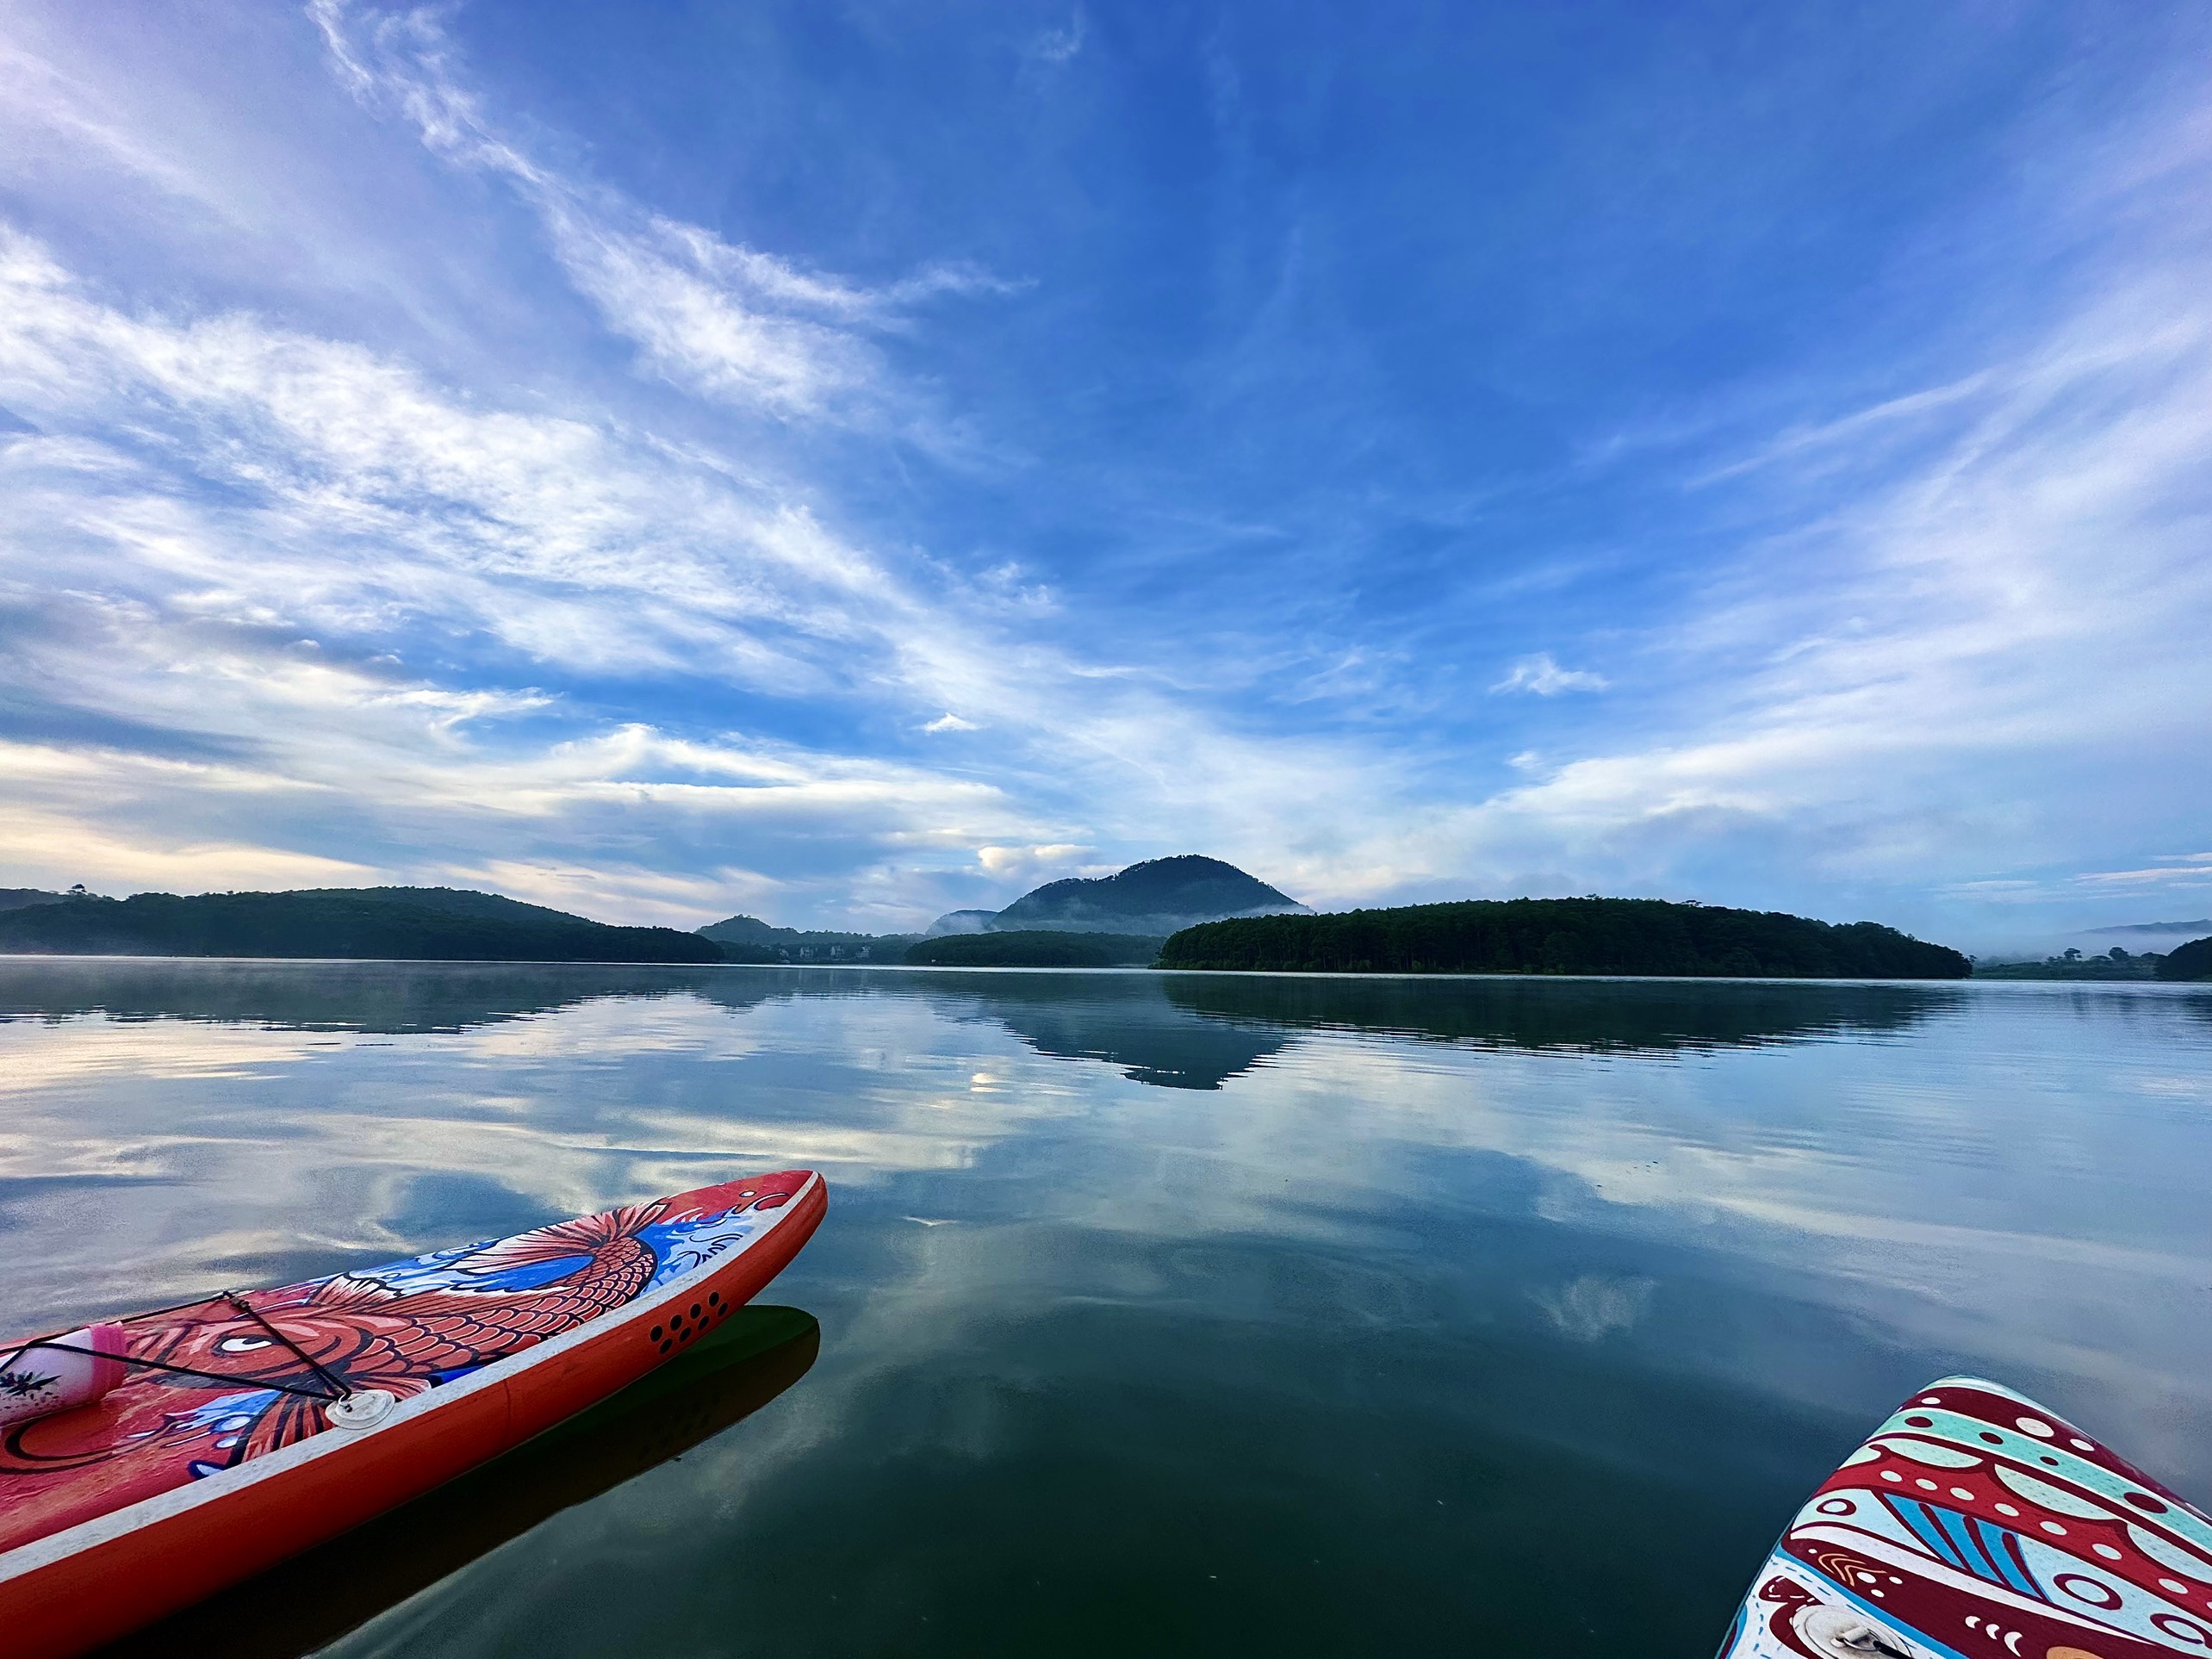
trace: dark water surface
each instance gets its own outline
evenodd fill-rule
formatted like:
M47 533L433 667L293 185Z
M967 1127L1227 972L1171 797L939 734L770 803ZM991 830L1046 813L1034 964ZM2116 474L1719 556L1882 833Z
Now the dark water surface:
M1772 1537L1805 1492L1898 1398L1943 1370L1976 1370L2038 1395L2203 1504L2212 1489L2212 988L2072 984L1905 985L1532 980L1372 981L1145 974L13 960L0 962L0 1325L14 1331L381 1260L765 1167L817 1166L833 1184L830 1219L750 1323L644 1395L172 1629L165 1650L406 1655L1478 1653L1705 1657Z

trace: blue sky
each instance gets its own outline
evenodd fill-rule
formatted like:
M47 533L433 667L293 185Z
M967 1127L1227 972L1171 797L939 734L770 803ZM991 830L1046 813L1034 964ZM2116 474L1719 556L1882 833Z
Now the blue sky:
M2195 5L830 4L316 4L10 8L0 20L1 884L182 891L407 881L484 886L610 918L694 924L727 913L885 929L1149 855L1212 852L1321 907L1513 893L1637 893L1883 920L1971 948L2212 912L2212 16Z

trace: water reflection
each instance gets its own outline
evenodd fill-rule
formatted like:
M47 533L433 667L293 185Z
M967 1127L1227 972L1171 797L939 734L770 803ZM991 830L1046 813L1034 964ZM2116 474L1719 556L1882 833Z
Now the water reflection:
M1528 979L1363 979L1254 975L1169 975L1162 989L1174 1006L1205 1018L1280 1028L1369 1032L1492 1047L1601 1053L1647 1053L1755 1046L1847 1035L1894 1035L1959 1007L1961 993L1948 988L1887 984L1591 980Z
M611 999L693 997L737 1011L774 999L910 996L928 1001L949 1017L994 1019L1041 1055L1108 1062L1136 1083L1210 1090L1270 1061L1306 1030L1360 1031L1503 1047L1652 1053L1899 1033L1959 1007L1959 990L1921 985L1501 979L1360 980L1311 977L1103 973L929 973L538 964L345 963L320 965L310 975L289 963L0 958L0 1018L62 1020L94 1014L127 1022L167 1019L382 1035L457 1032Z
M1356 1032L1506 1048L1611 1053L1656 1053L1902 1034L1959 1007L1961 992L1945 987L1886 984L1622 981L1512 979L1351 979L1305 976L1035 973L929 975L901 986L954 1014L996 1020L1041 1054L1108 1062L1134 1082L1209 1090L1271 1061L1307 1031Z
M1215 1090L1276 1056L1295 1039L1283 1026L1196 1016L1171 999L1159 976L1146 974L1040 974L935 975L916 981L915 991L949 1015L996 1021L1040 1054L1058 1058L1103 1061L1137 1083L1177 1089Z
M567 1509L583 1504L684 1454L770 1403L806 1376L819 1351L819 1326L811 1314L783 1306L746 1307L700 1343L622 1392L489 1463L405 1506L102 1650L104 1659L219 1652L233 1659L289 1659L324 1645Z
M1948 1369L1999 1375L2047 1399L2201 1500L2212 1491L2212 1238L2202 1219L2212 1146L2212 988L1285 979L1150 974L77 964L61 982L20 962L1 971L0 1063L0 1323L30 1329L234 1281L270 1282L501 1232L751 1168L812 1164L831 1177L832 1217L775 1289L823 1320L821 1361L788 1400L471 1562L336 1643L344 1657L640 1652L1202 1653L1320 1642L1348 1654L1442 1648L1582 1656L1710 1651L1764 1544L1807 1488L1896 1397Z
M58 1020L95 1014L121 1021L175 1019L304 1030L345 1030L384 1035L450 1032L554 1010L598 999L696 993L718 973L714 969L622 965L390 962L319 962L308 972L292 962L0 956L0 1017ZM746 992L727 985L718 988L724 1001L742 1007ZM776 986L755 980L750 1001L773 994Z

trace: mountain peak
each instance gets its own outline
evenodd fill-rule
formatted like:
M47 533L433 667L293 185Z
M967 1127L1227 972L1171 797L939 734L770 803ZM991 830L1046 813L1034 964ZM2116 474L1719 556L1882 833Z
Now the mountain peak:
M1204 855L1185 854L1141 861L1105 879L1066 879L1038 887L998 913L989 925L992 931L1037 929L1165 935L1200 922L1241 916L1303 912L1307 907L1231 864Z

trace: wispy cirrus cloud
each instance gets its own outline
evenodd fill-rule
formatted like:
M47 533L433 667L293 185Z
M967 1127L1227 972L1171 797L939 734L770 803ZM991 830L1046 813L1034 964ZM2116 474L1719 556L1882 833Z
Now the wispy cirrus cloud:
M1004 293L1011 285L966 263L941 263L873 289L724 239L701 227L675 221L540 164L500 130L463 77L436 12L426 7L395 12L367 9L342 0L314 0L309 8L342 82L371 109L395 109L413 125L428 148L456 165L505 178L537 211L555 253L579 291L595 303L605 323L638 347L642 366L688 392L788 418L824 419L878 416L894 391L869 336L901 326L901 308L935 295Z
M2073 880L2085 886L2100 889L2150 890L2212 885L2212 852L2162 856L2148 867L2128 870L2091 872L2074 876Z
M1606 689L1611 682L1596 672L1564 668L1547 652L1525 657L1513 663L1507 674L1490 687L1493 693L1522 692L1549 698L1573 691L1595 691Z
M1975 873L1964 849L2021 845L2021 799L2040 798L2042 776L2090 776L2115 740L2154 750L2187 749L2212 694L2212 676L2188 637L2212 606L2212 580L2198 530L2212 443L2212 308L2184 272L2206 270L2192 258L2122 288L1979 377L1975 395L1944 398L1951 425L1922 435L1914 457L1788 530L1788 550L1766 549L1739 573L1740 597L1679 623L1671 647L1709 665L1701 723L1644 749L1586 755L1477 810L1492 824L1525 823L1527 835L1639 840L1662 861L1668 842L1780 837L1786 856L1845 878L1911 868ZM2091 830L2095 815L2043 806L2041 854ZM1967 775L1979 787L1947 792L1945 780Z
M8 454L22 499L54 516L53 530L106 537L130 550L127 569L185 583L208 613L340 623L414 610L485 630L519 652L587 667L593 660L674 664L708 649L730 668L805 678L803 657L730 626L742 621L840 634L848 599L892 595L884 572L786 501L746 492L589 420L470 408L413 369L363 348L270 326L245 314L178 320L127 313L96 301L30 239L0 229L0 397L38 424ZM608 589L633 595L636 608L609 611L589 598ZM194 483L231 492L210 500Z

